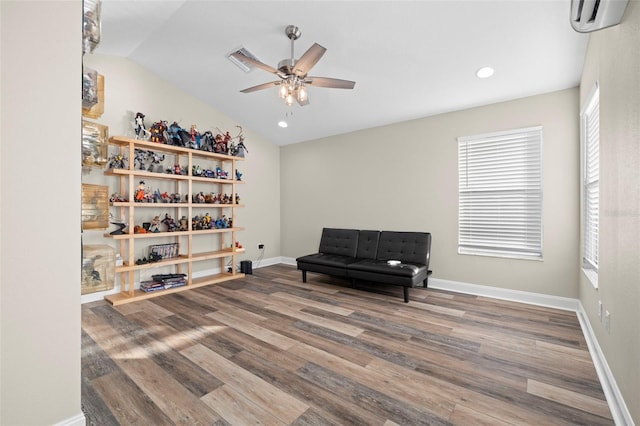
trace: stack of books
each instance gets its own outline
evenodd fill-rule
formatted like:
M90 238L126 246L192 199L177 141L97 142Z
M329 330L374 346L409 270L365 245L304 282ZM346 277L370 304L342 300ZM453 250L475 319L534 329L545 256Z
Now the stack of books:
M152 276L152 280L142 281L140 285L140 290L147 292L151 292L169 289L186 285L187 280L186 278L186 274L160 274Z

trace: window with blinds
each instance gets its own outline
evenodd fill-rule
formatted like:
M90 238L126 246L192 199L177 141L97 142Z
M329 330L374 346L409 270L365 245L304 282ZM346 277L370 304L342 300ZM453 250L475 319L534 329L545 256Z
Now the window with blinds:
M597 287L598 256L599 234L599 91L597 84L589 98L581 117L581 127L584 157L583 164L583 204L582 208L583 218L583 269L591 271L590 278Z
M496 133L458 138L459 204L459 235L458 250L460 254L469 254L536 259L542 259L542 127L534 127Z

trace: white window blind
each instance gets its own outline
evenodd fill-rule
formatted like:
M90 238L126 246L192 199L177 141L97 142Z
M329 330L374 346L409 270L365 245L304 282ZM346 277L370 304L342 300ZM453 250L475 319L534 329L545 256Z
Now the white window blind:
M597 272L598 268L599 222L599 91L596 87L591 96L582 115L582 128L584 160L583 175L583 267Z
M458 138L459 194L459 253L542 259L542 172L541 168L542 144L542 126L482 135Z

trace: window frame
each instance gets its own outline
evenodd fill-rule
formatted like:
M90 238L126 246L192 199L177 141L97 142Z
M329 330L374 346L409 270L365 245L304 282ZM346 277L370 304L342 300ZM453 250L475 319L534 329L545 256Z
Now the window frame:
M543 261L543 126L536 126L470 136L458 137L458 254L462 254ZM478 184L469 181L470 171L483 179L482 172L473 171L474 167L469 164L469 144L479 147L483 144L502 143L501 148L493 148L498 155L482 165L492 168L498 177L490 178L488 183ZM508 232L509 219L502 211L504 206L521 209L516 211L525 219L518 219L516 234ZM486 198L481 198L479 202L488 201L494 209L490 211L491 218L487 221L485 212L472 206L486 192ZM506 168L500 161L506 161L511 167L521 163L523 168L516 177L509 177L507 172L499 169ZM504 184L507 180L513 185L509 191L505 190ZM497 193L501 197L497 202L490 199ZM519 202L513 203L514 192L519 198ZM515 143L519 143L525 147L519 148ZM503 148L511 148L506 152ZM524 169L530 173L523 173Z
M599 248L599 214L600 208L599 185L599 173L600 163L599 159L600 143L600 126L599 111L600 107L599 96L599 83L596 81L588 96L580 114L581 158L582 171L581 176L581 220L582 218L580 253L581 263L581 269L595 288L598 288ZM589 140L595 130L595 140ZM595 210L595 218L589 213ZM595 222L595 227L589 226ZM595 116L595 128L593 125ZM592 190L595 185L595 192Z

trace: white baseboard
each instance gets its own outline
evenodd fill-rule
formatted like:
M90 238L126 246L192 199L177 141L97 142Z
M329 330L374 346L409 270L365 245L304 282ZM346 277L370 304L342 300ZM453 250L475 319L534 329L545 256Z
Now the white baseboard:
M612 373L610 369L591 326L590 322L582 304L579 301L579 307L576 312L598 376L614 420L615 424L619 426L633 426L634 422L622 396Z
M293 266L297 266L297 262L296 262L295 258L287 257L280 257L281 261L280 263L281 263Z
M119 286L115 286L117 287L113 289L108 291L92 293L84 295L81 295L81 304L82 304L103 300L105 296L113 294L116 294L120 292Z
M84 414L81 412L70 418L64 420L55 424L54 426L85 426L86 424L86 420Z
M428 286L430 288L456 292L518 302L540 306L572 311L577 311L580 303L577 299L548 295L522 291L472 284L435 278L430 278Z
M252 263L252 267L255 269L273 265L280 264L291 264L285 260L289 258L286 258L279 256L277 257L276 257L254 261ZM295 259L293 264L294 266L295 264Z

